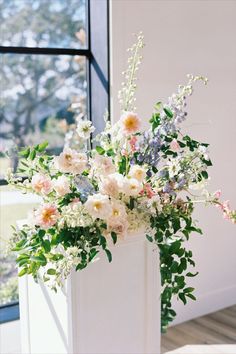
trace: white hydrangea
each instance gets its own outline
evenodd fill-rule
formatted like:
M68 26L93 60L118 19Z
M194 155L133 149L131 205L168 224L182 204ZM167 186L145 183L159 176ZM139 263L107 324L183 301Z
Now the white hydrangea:
M66 206L63 206L61 212L61 218L59 222L59 226L62 227L66 224L67 226L72 227L85 227L90 226L93 222L93 220L91 216L90 216L85 208L81 202L79 202L73 203L73 202Z

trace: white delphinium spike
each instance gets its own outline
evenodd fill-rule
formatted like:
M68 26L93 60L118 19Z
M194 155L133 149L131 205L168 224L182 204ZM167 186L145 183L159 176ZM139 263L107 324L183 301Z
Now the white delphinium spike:
M137 85L136 84L137 79L136 74L139 68L140 63L141 65L142 56L139 55L139 51L144 47L144 37L141 31L137 36L137 42L130 48L126 51L131 52L131 56L128 59L128 66L127 70L122 73L126 81L122 83L122 87L118 94L119 101L121 105L121 109L123 112L128 111L135 111L134 100L134 96Z

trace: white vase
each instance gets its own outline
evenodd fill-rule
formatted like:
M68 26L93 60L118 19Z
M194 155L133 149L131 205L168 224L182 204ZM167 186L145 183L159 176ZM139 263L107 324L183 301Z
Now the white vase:
M31 277L22 277L19 282L20 296L20 305L22 348L22 353L53 354L150 354L160 354L160 294L158 254L151 244L145 239L144 235L128 236L127 239L112 247L113 258L112 263L108 263L106 256L101 256L100 260L89 265L87 269L73 273L66 283L66 290L55 293L43 284L35 284Z

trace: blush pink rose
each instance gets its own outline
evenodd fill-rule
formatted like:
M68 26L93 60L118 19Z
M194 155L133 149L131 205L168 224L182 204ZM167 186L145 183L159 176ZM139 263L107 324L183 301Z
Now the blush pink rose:
M70 193L70 183L67 177L63 176L61 176L56 179L56 180L53 181L53 188L59 196L64 196L66 194Z
M81 174L87 167L87 157L85 153L78 153L78 152L74 150L69 148L65 148L63 152L58 156L54 158L55 167L60 171L64 173Z
M31 185L34 191L38 193L46 194L46 195L50 193L52 190L52 181L49 177L42 174L36 174L32 177L31 184Z
M46 203L42 205L35 211L34 217L35 215L35 224L45 229L47 229L55 225L60 216L60 214L57 208L54 204L48 203Z
M141 121L137 115L136 113L130 112L126 112L121 116L120 121L122 130L125 135L128 135L133 134L139 131L141 126Z

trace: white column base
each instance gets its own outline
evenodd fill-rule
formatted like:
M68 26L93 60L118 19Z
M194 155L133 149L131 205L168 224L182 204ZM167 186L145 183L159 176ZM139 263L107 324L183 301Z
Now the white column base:
M157 251L153 249L153 245L146 241L144 235L137 236L129 236L126 241L121 242L112 248L113 259L112 263L108 263L105 255L98 261L89 265L87 269L73 273L66 283L66 290L55 293L42 284L35 284L31 277L20 278L20 307L22 335L22 350L24 354L31 353L44 354L135 354L160 354L160 300L159 269Z

